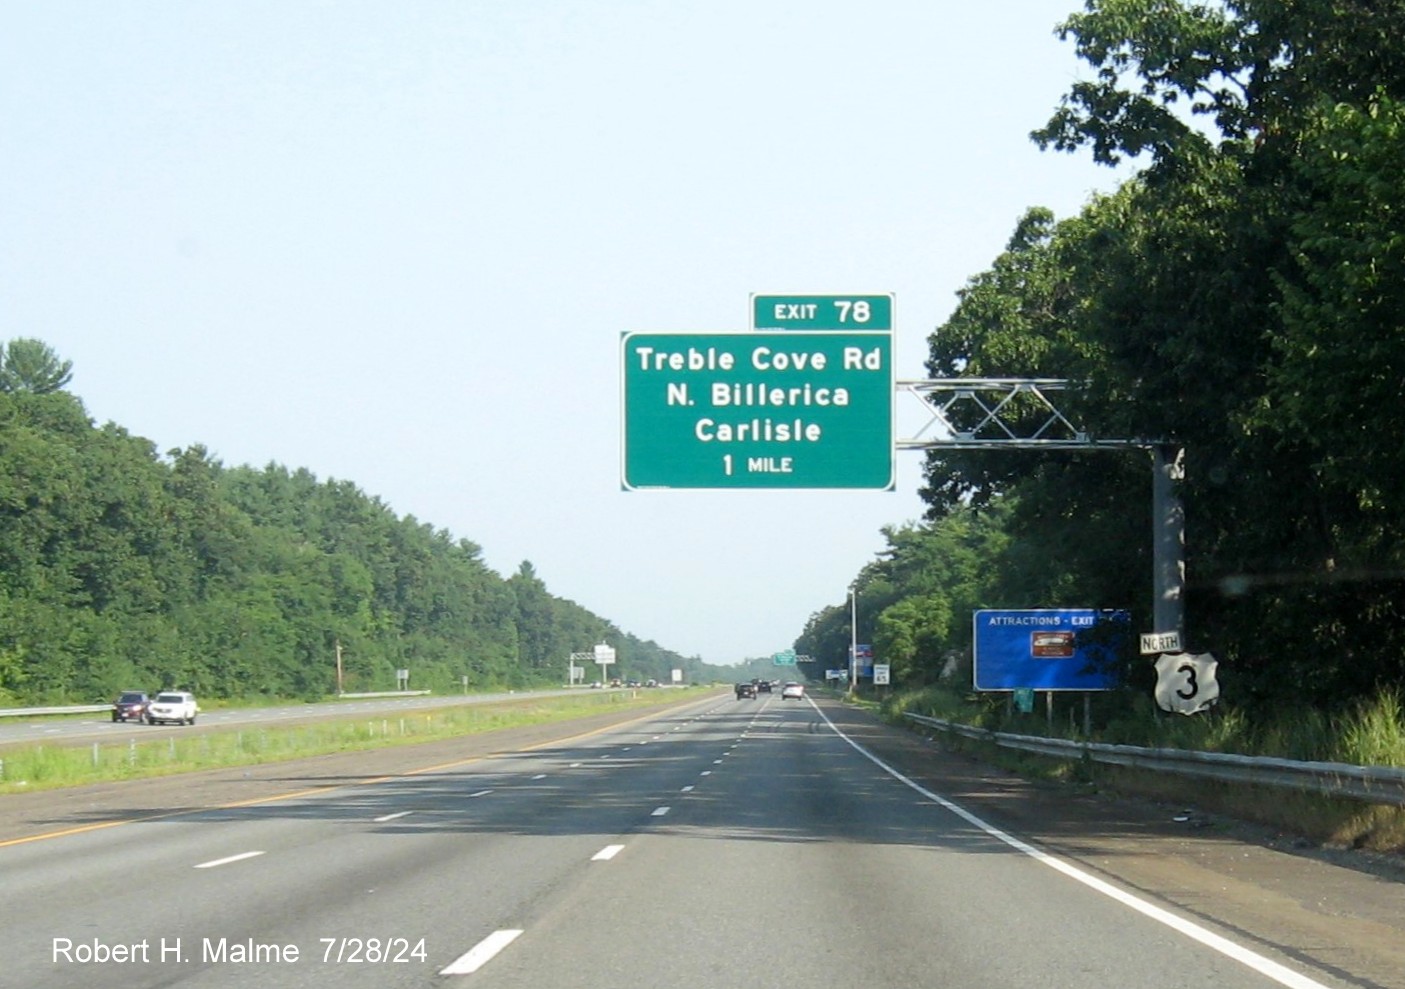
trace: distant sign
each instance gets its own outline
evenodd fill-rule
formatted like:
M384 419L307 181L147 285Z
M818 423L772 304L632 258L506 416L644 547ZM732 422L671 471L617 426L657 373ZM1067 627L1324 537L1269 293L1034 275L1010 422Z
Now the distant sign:
M860 677L872 677L874 666L874 654L872 645L860 643L855 646L851 646L849 651L851 663L855 666Z
M797 661L797 656L793 650L784 650L773 654L772 659L774 665L795 665Z
M875 664L873 667L873 683L876 685L888 685L890 682L890 664Z
M1128 613L1085 609L981 610L974 613L974 685L977 690L1016 690L1020 689L1100 691L1116 688L1118 679L1113 660L1115 643L1104 639L1095 645L1088 635L1102 622L1113 621L1124 627L1129 620Z

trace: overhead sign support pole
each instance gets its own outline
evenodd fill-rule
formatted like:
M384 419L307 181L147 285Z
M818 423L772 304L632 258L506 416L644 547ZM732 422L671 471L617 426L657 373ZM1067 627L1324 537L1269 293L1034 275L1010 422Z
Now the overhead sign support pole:
M1173 444L1156 444L1151 447L1153 462L1153 559L1155 595L1153 617L1156 632L1183 632L1184 606L1183 592L1185 580L1184 541L1184 508L1179 495L1179 484L1184 478L1184 448Z
M1175 633L1183 644L1186 640L1184 626L1184 510L1177 487L1184 476L1184 447L1167 441L1138 439L1097 439L1076 428L1051 397L1070 386L1065 379L955 378L897 382L898 393L911 395L921 402L930 418L911 438L897 440L897 449L1025 449L1095 451L1149 450L1153 463L1153 617L1157 632Z

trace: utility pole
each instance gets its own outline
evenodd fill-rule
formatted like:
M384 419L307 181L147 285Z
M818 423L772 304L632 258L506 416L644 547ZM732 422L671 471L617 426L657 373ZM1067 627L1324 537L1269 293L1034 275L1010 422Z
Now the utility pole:
M850 586L851 608L851 638L850 661L850 693L857 693L857 670L858 666L857 641L857 589L856 584Z

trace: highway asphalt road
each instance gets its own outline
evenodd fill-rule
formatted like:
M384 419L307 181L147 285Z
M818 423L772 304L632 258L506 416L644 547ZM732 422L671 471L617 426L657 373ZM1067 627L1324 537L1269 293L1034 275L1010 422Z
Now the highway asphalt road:
M136 783L0 806L0 968L6 985L31 987L456 986L507 989L730 989L812 987L831 989L1155 987L1405 987L1405 885L1206 829L1184 833L1157 811L1053 793L934 750L920 739L832 701L736 700L728 693L621 721L569 737L528 735L362 754L212 778Z

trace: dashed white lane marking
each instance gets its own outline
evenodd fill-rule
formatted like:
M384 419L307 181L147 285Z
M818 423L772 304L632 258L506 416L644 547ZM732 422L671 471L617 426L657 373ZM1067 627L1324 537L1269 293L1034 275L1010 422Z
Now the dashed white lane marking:
M547 774L538 774L532 777L533 781L541 780L546 778Z
M625 846L621 844L612 844L604 847L592 857L591 861L607 861L615 857Z
M490 789L485 789L469 794L469 798L474 798L484 796L492 793L493 791Z
M439 975L463 975L475 972L494 957L522 934L522 930L513 929L494 932L448 966L440 971Z
M682 787L681 792L690 792L694 790L694 786L690 784Z
M663 816L668 814L671 808L668 806L662 806L657 808L652 812L651 816L658 817Z
M708 770L707 771L703 771L699 774L702 776L707 776L711 775L712 771Z
M408 810L404 811L385 815L373 819L373 823L383 823L410 815L414 811Z
M264 851L259 850L239 854L195 865L194 868L201 869L212 868L255 857L265 854Z

